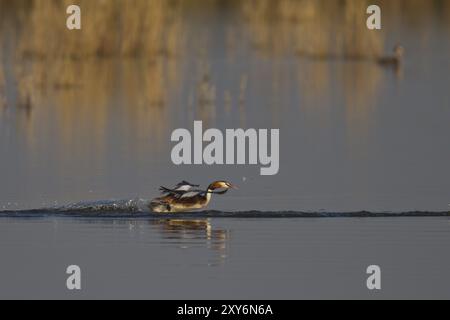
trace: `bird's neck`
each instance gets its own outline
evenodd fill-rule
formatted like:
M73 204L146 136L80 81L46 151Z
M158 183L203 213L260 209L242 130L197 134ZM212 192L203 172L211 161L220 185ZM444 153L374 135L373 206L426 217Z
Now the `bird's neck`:
M212 191L214 190L208 189L206 193L206 200L208 204L210 202L212 195Z

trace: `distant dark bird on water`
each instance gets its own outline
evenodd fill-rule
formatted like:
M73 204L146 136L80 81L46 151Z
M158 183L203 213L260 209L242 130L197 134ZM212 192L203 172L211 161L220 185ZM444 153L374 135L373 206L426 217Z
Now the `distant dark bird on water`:
M381 57L377 59L378 64L385 66L399 67L402 63L405 51L403 47L400 45L396 45L393 51L393 55Z
M159 190L162 192L163 196L153 199L150 203L149 207L153 212L162 213L183 212L197 210L205 208L209 203L213 194L225 194L230 188L237 189L237 187L226 181L216 181L210 184L206 190L196 189L199 185L192 184L183 180L172 189L161 186Z

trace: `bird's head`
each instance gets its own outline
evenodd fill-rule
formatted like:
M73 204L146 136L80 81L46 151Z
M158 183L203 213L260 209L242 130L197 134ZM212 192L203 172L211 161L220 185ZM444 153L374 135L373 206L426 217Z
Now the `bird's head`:
M223 194L227 192L230 189L238 189L237 186L234 185L226 181L215 181L208 186L208 191L219 194Z

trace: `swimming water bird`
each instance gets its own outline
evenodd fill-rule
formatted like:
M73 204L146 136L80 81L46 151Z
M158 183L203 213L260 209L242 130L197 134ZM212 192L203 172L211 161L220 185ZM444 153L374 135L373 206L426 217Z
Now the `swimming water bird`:
M150 203L149 207L153 212L162 213L170 213L192 211L205 208L209 203L213 194L225 194L230 189L237 189L237 187L230 183L225 181L216 181L210 184L206 190L196 189L197 185L192 184L185 181L181 181L172 189L161 186L159 190L162 192L162 196L154 199Z
M385 66L388 66L399 67L403 60L405 50L404 49L401 45L396 45L394 48L394 54L390 56L386 56L378 58L377 60L378 64Z

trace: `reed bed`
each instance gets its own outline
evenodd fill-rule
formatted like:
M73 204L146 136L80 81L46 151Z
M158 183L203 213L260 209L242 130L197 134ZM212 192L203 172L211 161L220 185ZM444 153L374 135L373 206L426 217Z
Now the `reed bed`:
M370 115L368 101L373 101L382 81L382 72L378 67L355 63L350 72L333 72L328 63L334 59L352 59L378 56L391 51L392 43L388 41L388 33L398 22L415 29L420 40L429 37L426 26L437 18L443 28L450 28L450 1L431 0L378 0L383 8L383 31L369 31L366 27L366 8L373 1L365 0L99 0L77 0L82 9L82 31L69 31L66 27L66 7L74 2L69 0L0 0L0 107L6 105L6 82L17 88L17 97L12 100L20 110L26 110L27 121L41 124L51 111L35 111L50 104L59 106L53 111L62 124L63 136L71 140L79 126L75 120L89 114L95 126L96 136L101 137L106 130L110 109L115 102L117 89L123 90L128 119L138 119L135 124L142 136L150 134L163 136L168 99L186 85L193 88L186 106L194 103L195 114L212 122L217 113L218 99L223 99L227 115L234 107L241 119L245 119L248 85L260 76L257 69L253 73L236 75L237 91L228 88L223 92L218 92L217 78L208 67L199 67L196 75L186 74L185 64L195 61L198 65L209 66L211 57L209 45L220 35L211 30L208 25L192 27L200 21L212 21L226 12L224 47L231 65L242 59L269 58L276 62L292 56L297 62L298 85L305 94L306 106L315 106L314 100L320 99L335 86L345 95L348 103L349 121L362 121ZM285 76L280 73L274 62L274 73L281 78ZM239 55L244 46L246 56ZM7 76L5 69L12 66ZM274 78L273 82L283 82Z

